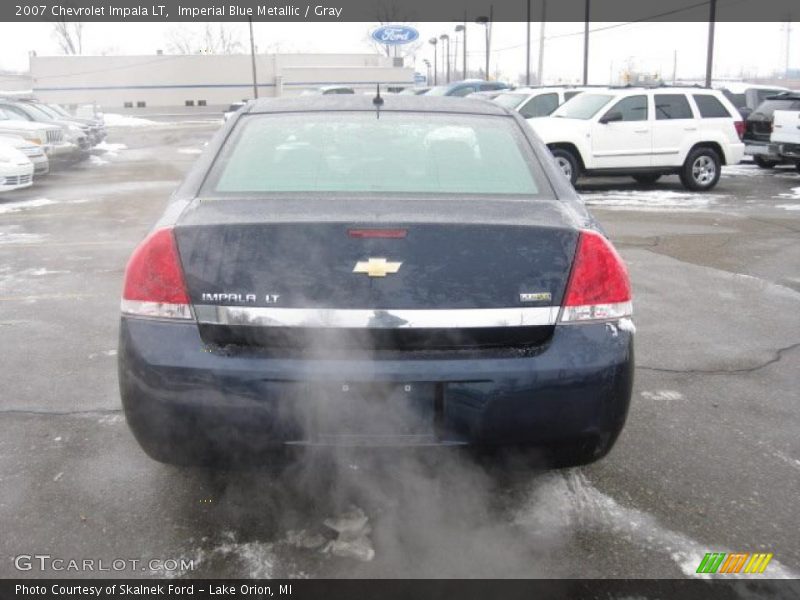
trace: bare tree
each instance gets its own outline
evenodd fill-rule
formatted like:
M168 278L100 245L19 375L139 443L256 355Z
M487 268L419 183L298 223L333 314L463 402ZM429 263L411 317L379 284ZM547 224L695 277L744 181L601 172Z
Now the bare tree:
M53 34L63 53L67 55L78 55L82 54L83 46L83 28L84 24L81 22L68 22L65 20L60 20L53 23Z
M175 28L169 32L168 50L173 53L180 54L234 54L243 50L243 46L237 33L227 25L206 23L202 30L196 30L185 27Z

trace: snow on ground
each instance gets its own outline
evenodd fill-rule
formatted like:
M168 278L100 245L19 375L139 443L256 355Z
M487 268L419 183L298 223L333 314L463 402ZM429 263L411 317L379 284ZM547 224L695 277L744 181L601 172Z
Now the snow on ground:
M94 155L90 155L89 160L90 164L98 166L109 164L109 161L103 159L98 156Z
M590 192L581 194L586 204L590 206L612 209L629 209L661 211L700 211L708 208L727 195L719 194L680 192L665 190L614 190L606 192Z
M12 213L28 209L57 203L55 201L45 198L39 198L25 201L6 203L0 203L0 214Z
M724 166L722 168L722 177L737 177L741 176L746 177L750 177L763 176L766 172L765 170L758 167L752 163L748 164L740 164Z
M791 191L787 193L780 193L777 197L793 200L800 200L800 187L791 188Z
M104 152L106 156L111 157L117 156L120 151L127 149L127 145L120 143L110 143L103 141L95 146L94 149Z
M142 127L162 125L164 124L152 120L139 117L134 117L111 113L104 113L103 118L106 126L113 127Z

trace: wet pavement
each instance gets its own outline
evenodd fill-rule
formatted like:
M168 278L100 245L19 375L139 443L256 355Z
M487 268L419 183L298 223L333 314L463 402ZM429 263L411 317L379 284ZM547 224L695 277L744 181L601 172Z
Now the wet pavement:
M91 161L49 177L29 190L0 196L0 522L0 577L66 576L321 577L692 577L705 552L773 552L767 575L797 577L800 570L797 493L800 486L800 407L797 402L800 360L800 174L790 168L766 172L746 163L727 168L719 185L710 195L687 193L672 176L645 190L625 178L587 181L580 189L630 265L635 295L637 381L627 426L612 453L594 466L549 472L489 467L462 455L420 456L313 455L282 473L258 471L219 472L171 467L153 462L140 451L122 417L116 381L116 343L122 274L127 257L159 216L170 194L217 125L186 124L112 129L109 143ZM119 572L17 571L14 556L45 553L53 558L142 561Z

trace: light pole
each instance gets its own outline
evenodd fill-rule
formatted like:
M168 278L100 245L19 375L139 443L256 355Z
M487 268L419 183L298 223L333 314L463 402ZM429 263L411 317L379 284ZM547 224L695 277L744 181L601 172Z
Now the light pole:
M531 43L531 0L527 0L526 36L526 85L530 87L531 81L530 82L531 69L530 61Z
M462 32L462 40L463 68L463 79L467 79L467 58L466 35L467 34L466 27L466 22L462 25L457 25L455 28L455 32Z
M485 26L485 73L484 75L487 80L489 79L489 72L490 50L490 38L489 29L491 21L490 22L490 17L482 16L476 18L475 23Z
M431 64L429 60L427 59L423 59L423 61L426 66L426 84L430 86L431 72Z
M446 43L446 51L445 55L446 59L446 81L449 85L450 81L450 39L448 34L442 34L439 39Z
M252 18L249 18L249 31L250 39L251 59L252 75L253 95L254 99L258 99L258 95L257 74L256 67L255 50L253 30Z
M715 32L716 10L716 0L710 0L709 15L707 49L707 57L706 66L705 85L708 89L712 86L713 68L714 40Z
M584 86L588 85L588 71L589 49L589 34L590 12L590 0L585 0L585 17L584 40L583 72L583 84Z
M438 77L437 72L438 68L437 47L438 39L433 37L429 39L429 44L433 45L434 51L434 63L433 67L434 75L434 86L438 84Z

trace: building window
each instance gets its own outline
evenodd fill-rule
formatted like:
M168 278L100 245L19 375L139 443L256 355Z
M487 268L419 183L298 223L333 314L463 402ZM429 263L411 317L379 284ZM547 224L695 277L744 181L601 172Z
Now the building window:
M124 108L131 108L133 107L133 103L131 102L124 102Z
M206 100L198 100L197 102L197 106L207 106L207 104Z
M194 106L194 101L192 100L186 100L185 102L185 106L189 107Z
M144 101L137 101L136 105L138 109L139 108L143 108L146 107L146 102Z

